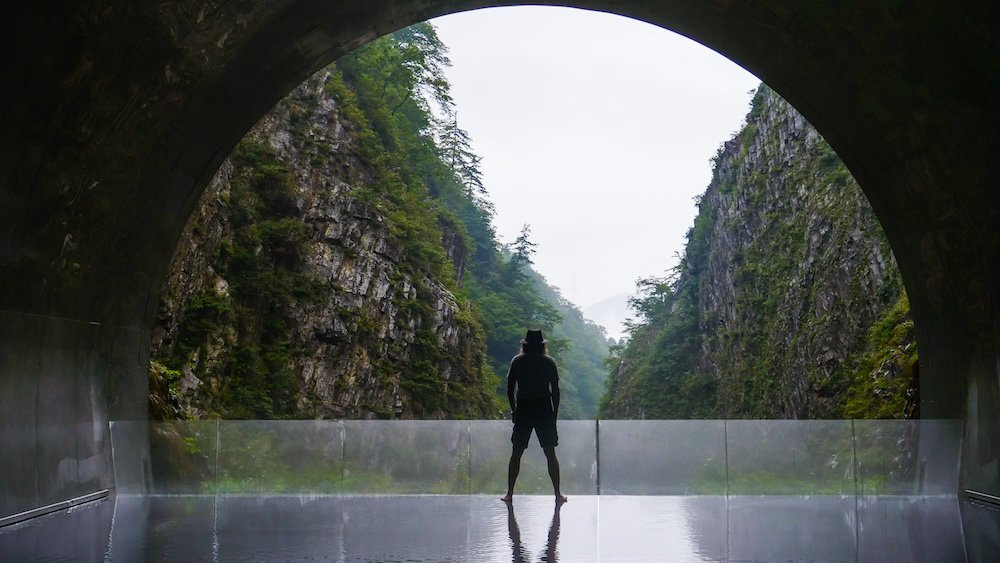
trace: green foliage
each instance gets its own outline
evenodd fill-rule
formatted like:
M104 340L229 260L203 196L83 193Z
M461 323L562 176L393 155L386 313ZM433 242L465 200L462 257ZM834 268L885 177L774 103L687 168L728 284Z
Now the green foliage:
M295 208L295 185L285 164L267 144L248 139L240 143L233 154L235 175L231 185L228 209L233 235L221 241L214 265L215 270L230 283L228 296L211 291L192 297L181 314L177 339L170 356L163 361L169 369L180 370L186 366L201 377L215 376L220 383L213 389L209 407L225 418L286 418L294 415L294 398L298 388L293 363L299 352L286 339L293 325L290 309L294 303L315 298L323 284L301 273L300 266L309 230Z
M844 409L844 416L850 418L910 418L916 405L917 366L918 360L914 326L910 313L908 299L904 293L890 310L869 329L865 352L853 365L847 367L848 376L852 382Z
M697 368L701 342L699 337L697 301L699 297L696 283L675 273L672 277L644 279L639 282L639 296L632 300L632 307L640 316L640 322L629 327L629 342L626 347L613 349L610 364L612 380L626 357L632 370L624 388L610 386L601 403L601 418L613 418L615 412L632 411L646 413L655 418L693 419L698 418L717 418L719 413L715 409L716 383L712 377ZM685 270L689 276L697 276L696 269Z
M189 301L185 310L182 315L183 322L180 326L173 356L167 362L178 370L194 352L205 345L207 338L215 332L221 325L229 320L229 316L232 310L230 303L223 297L213 293L197 294Z
M495 373L506 374L510 359L519 352L519 343L527 328L538 328L550 333L555 325L563 319L553 304L542 297L537 286L529 276L530 250L526 247L522 250L527 253L519 258L507 251L495 253L485 263L474 261L469 268L473 278L467 281L465 289L480 314L486 340L487 358ZM502 394L503 390L498 388L497 392Z
M421 90L428 89L437 93L439 103L450 103L446 82L432 73L448 60L443 56L444 48L428 24L404 30L403 36L392 35L374 42L340 60L330 74L325 88L340 104L344 115L355 125L362 156L375 167L377 180L368 198L389 216L392 233L404 244L408 257L417 270L454 288L454 270L441 244L441 212L434 202L426 179L429 175L454 177L441 160L431 131L432 117ZM421 54L413 49L420 45L432 52Z
M169 420L183 418L182 410L179 406L179 385L182 375L180 371L171 369L153 359L150 363L149 378L150 391L148 407L151 420Z
M418 404L415 413L416 417L420 418L426 415L444 411L446 401L447 383L441 376L439 368L443 355L435 335L427 329L421 329L417 333L412 346L414 359L400 381L401 387L407 391L411 396L423 398Z

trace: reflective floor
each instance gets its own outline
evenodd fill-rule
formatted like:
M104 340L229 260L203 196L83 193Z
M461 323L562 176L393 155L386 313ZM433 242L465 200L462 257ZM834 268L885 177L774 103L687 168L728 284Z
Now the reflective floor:
M698 562L983 562L1000 560L1000 511L944 497L874 497L862 500L852 496L780 497L776 496L730 497L576 496L557 512L548 496L517 497L512 509L490 496L121 496L0 529L0 561L224 561L241 560L379 562Z

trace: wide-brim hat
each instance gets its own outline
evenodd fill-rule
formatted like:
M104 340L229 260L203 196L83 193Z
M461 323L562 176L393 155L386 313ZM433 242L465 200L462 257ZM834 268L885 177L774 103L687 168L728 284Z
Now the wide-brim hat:
M521 340L521 344L544 344L548 342L544 337L542 331L537 329L533 330L529 329L526 334L525 338Z

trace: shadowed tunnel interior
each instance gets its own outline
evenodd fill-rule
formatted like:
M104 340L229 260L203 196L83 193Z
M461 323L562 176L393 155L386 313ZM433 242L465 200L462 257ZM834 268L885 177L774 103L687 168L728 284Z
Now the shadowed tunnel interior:
M9 10L1 66L6 86L0 94L0 425L0 517L114 486L107 420L146 420L149 331L170 257L191 210L222 160L259 117L311 73L377 36L435 16L497 3L442 0L317 0L174 2L104 0L87 4L63 3L58 8L22 4ZM576 0L559 4L618 13L679 32L723 54L757 75L804 114L840 155L864 190L890 241L909 294L921 351L921 415L965 420L960 487L1000 496L1000 233L1000 202L993 165L1000 148L1000 114L995 103L1000 87L1000 6L984 3L959 7L943 2L796 3L774 0L746 3L722 1Z

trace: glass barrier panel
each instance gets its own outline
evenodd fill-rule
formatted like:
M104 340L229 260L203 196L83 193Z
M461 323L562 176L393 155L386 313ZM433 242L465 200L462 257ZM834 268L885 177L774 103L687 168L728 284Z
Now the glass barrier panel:
M467 494L469 490L469 421L344 421L344 468L343 491L353 493L411 493L434 494Z
M962 424L958 420L855 420L858 481L858 493L862 495L891 495L954 494L958 491L959 462Z
M953 495L957 492L962 423L955 420L814 420L590 421L568 420L558 422L562 490L568 494L594 494L598 492L613 495L818 495ZM201 421L112 421L111 432L117 490L123 493L397 493L502 494L505 489L512 425L509 421ZM522 458L517 494L551 494L546 460L534 436ZM149 458L145 458L144 439L149 436Z
M471 490L472 494L503 494L506 490L507 470L512 448L511 439L512 425L510 421L478 421L470 421ZM596 451L596 426L594 420L566 420L557 422L558 441L556 454L559 461L561 491L566 494L595 494L597 466ZM547 472L547 461L534 433L521 459L520 470L514 494L552 494L552 484Z
M340 491L343 475L343 425L342 421L316 420L253 421L220 421L219 460L218 475L213 492L229 493L335 493Z
M561 491L566 494L589 495L597 494L597 425L595 420L564 420L557 423L559 444L555 449L559 463ZM530 448L539 459L539 463L547 465L544 454L540 447ZM551 480L548 480L549 486L543 493L551 493ZM538 440L532 440L537 445Z
M470 490L472 494L502 494L506 491L507 468L512 449L511 440L512 422L505 420L472 420L470 424ZM528 493L532 489L524 485L538 481L544 473L544 465L540 471L537 462L532 463L523 456L518 480L522 485L515 492ZM528 449L539 447L533 437ZM547 492L552 490L549 484Z
M698 494L721 495L726 494L725 439L725 422L717 420L606 420L599 423L600 465L600 479L601 493L613 495L689 495Z
M142 494L148 492L149 477L147 473L149 469L149 460L146 448L146 439L149 433L150 422L145 421L111 421L109 425L112 443L112 461L116 492L120 494Z
M150 451L153 481L152 492L159 494L188 494L209 492L213 489L217 466L218 420L195 420L187 421L149 422Z
M851 495L855 494L854 455L852 420L732 420L726 422L729 493L733 495Z
M961 420L936 419L916 420L919 427L920 436L918 449L922 472L920 494L943 495L955 495L959 491L961 450L965 423Z

